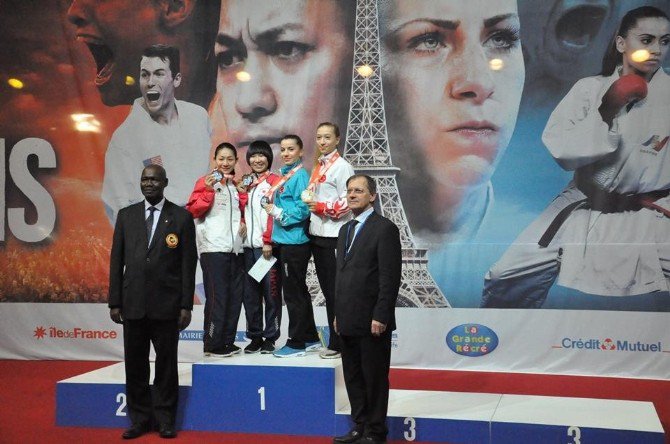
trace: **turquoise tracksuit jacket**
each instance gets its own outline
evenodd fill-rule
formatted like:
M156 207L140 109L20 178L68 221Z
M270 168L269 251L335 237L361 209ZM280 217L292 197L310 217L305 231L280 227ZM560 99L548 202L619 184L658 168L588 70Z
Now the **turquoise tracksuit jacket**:
M301 199L301 194L307 187L309 183L309 174L304 167L295 173L288 181L275 191L273 203L277 207L282 209L281 215L274 222L272 237L273 242L279 244L289 244L293 245L306 243L310 240L307 235L310 216L310 212L307 206ZM285 165L279 170L282 177L301 161L299 161L291 165Z

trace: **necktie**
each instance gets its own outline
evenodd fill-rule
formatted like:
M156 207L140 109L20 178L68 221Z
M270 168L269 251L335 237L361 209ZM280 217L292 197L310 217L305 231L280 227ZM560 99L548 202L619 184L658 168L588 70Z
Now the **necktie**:
M148 209L150 213L145 222L146 222L147 240L148 244L150 244L152 231L154 222L154 212L158 209L152 206L148 208Z
M349 223L348 231L347 229L347 235L345 249L345 256L348 255L355 236L355 228L359 221L355 219Z

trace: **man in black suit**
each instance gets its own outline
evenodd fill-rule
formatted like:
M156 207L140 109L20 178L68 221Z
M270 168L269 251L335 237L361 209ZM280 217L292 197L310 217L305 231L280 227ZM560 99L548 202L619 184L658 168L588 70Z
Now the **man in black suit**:
M342 358L344 377L351 408L351 414L354 426L348 434L334 438L334 443L385 443L388 431L386 424L389 390L388 376L390 364L392 330L396 329L394 312L401 279L401 248L399 230L391 221L373 211L373 203L376 197L376 184L370 176L354 175L347 180L347 201L355 218L340 229L337 247L337 268L335 302L335 328L342 341Z
M173 438L177 435L174 426L178 397L178 370L177 366L179 330L186 328L190 323L195 285L195 273L197 258L194 222L188 211L166 200L162 192L169 182L163 166L150 165L143 169L140 187L146 200L119 210L115 227L110 262L110 283L108 303L112 321L123 325L127 404L132 426L123 433L123 439L133 439L149 431L153 417L158 424L160 437ZM151 342L156 353L155 374L152 393L149 383L150 374L149 353Z

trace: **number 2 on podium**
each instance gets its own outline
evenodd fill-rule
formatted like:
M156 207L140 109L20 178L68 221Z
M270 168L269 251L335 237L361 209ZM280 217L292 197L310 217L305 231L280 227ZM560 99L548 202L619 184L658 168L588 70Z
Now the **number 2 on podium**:
M116 416L127 416L127 414L125 410L126 404L126 394L122 392L123 393L118 393L116 397L116 401L119 405L116 411Z
M265 388L266 387L262 386L258 389L257 393L258 392L260 399L260 409L261 411L265 411L266 410L265 399Z

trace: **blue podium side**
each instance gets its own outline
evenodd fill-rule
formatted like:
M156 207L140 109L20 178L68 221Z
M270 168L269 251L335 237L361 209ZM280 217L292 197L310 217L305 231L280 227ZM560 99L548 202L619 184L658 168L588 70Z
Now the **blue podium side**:
M130 425L126 409L125 384L99 384L93 383L87 384L59 382L56 388L56 400L58 408L56 410L56 425L63 426L101 427L124 428Z
M664 443L664 431L654 407L650 402L473 393L403 390L390 390L388 413L389 440L443 443L486 443L490 444L525 443ZM176 425L178 429L243 433L313 436L334 436L346 433L352 426L340 360L321 360L315 353L302 358L280 359L265 355L237 356L230 358L208 358L197 364L179 364L180 398ZM123 428L129 425L126 406L124 366L120 363L62 381L57 384L56 424L62 426L112 427Z
M184 423L185 429L250 433L316 436L329 436L335 432L335 412L337 404L342 402L342 383L340 360L328 361L320 360L316 354L305 357L281 359L268 356L243 356L193 364L193 385L188 403L198 408L188 408Z
M130 425L130 420L127 415L127 409L125 389L125 375L123 362L58 382L56 388L56 425L61 426L72 426L125 428ZM180 385L179 390L179 405L176 421L177 428L182 428L185 407L189 405L190 389L190 364L179 364ZM153 379L153 366L151 380Z
M509 423L492 423L491 436L491 444L545 443L591 443L614 444L664 444L664 433L623 430L592 428L572 426L562 426L531 424Z
M490 421L500 400L502 395L491 394L406 390L390 390L387 424L389 430L388 439L395 441L409 441L458 444L459 443L488 443L490 435ZM338 411L337 426L338 434L346 433L353 425L349 419L349 407L347 407Z

